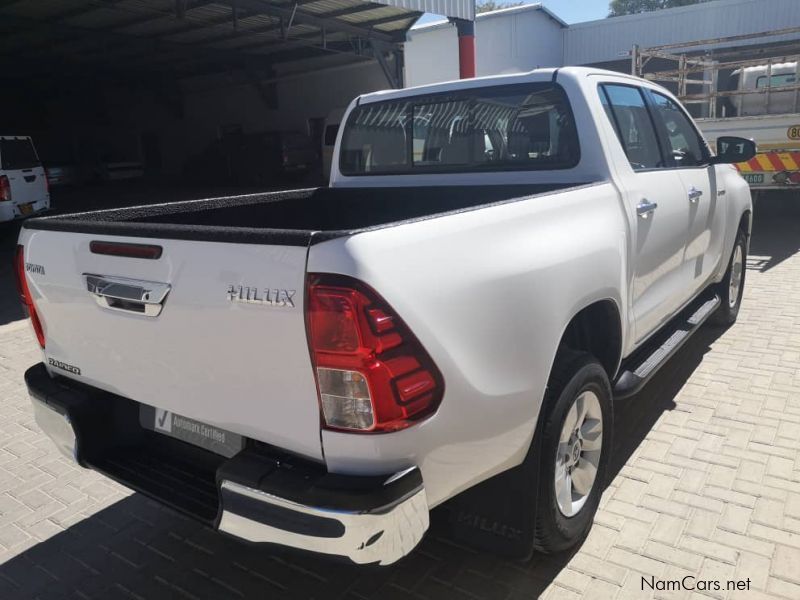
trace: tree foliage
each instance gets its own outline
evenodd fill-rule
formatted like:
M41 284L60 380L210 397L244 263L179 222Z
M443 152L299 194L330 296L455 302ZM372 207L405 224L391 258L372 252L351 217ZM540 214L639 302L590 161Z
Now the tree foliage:
M640 13L700 3L709 0L611 0L609 6L609 17Z
M476 4L476 13L484 13L506 8L509 8L523 5L527 2L521 1L517 1L504 3L494 0L478 0Z

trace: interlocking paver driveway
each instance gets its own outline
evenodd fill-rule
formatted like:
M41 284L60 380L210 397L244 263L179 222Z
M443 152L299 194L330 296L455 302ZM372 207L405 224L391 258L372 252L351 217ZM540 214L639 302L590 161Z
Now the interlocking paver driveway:
M505 561L455 545L435 529L412 556L392 568L366 570L288 553L276 554L233 541L206 529L61 458L35 427L21 378L25 367L40 359L25 322L20 321L7 266L14 239L6 238L0 271L0 398L0 598L381 598L459 599L586 598L800 598L800 266L800 207L763 204L757 214L744 303L738 324L725 332L704 328L641 395L618 406L616 445L610 480L593 531L577 553L571 556L536 557L526 564ZM671 581L689 575L705 580L750 579L750 592L642 591L642 577Z

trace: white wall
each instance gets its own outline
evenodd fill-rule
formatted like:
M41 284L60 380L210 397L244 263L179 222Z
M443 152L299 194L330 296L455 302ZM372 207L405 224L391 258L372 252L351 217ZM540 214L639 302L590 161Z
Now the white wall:
M458 39L455 27L449 24L442 27L433 27L409 31L408 40L404 45L405 71L404 76L406 88L425 84L459 79Z
M535 6L526 6L477 15L476 27L477 72L479 76L527 71L539 67L596 64L626 59L634 44L644 47L753 33L800 26L800 0L715 0L689 6L562 26ZM456 30L451 23L414 27L405 46L406 62L406 85L411 86L458 79L458 46ZM799 38L797 34L763 40L752 39L739 44L755 44Z
M525 72L541 67L561 66L563 62L563 27L541 11L537 10L511 12L507 17L501 12L488 15L476 22L477 72L479 76Z
M475 22L477 75L482 76L523 72L540 67L562 66L563 60L563 27L542 11L534 7L522 7L517 9L509 9L478 16ZM405 43L406 86L413 86L455 79L459 77L458 41L455 25L447 23L410 30L409 41Z

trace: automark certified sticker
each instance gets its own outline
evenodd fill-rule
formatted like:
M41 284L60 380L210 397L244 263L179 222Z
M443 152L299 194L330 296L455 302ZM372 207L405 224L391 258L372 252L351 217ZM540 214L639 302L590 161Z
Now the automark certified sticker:
M175 438L227 457L231 457L240 451L244 446L244 438L240 435L181 415L168 410L142 405L140 409L140 425L146 429Z

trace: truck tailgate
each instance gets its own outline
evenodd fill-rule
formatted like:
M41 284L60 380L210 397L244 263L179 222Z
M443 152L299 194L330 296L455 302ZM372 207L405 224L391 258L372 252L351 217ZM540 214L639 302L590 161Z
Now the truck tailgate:
M23 229L22 237L29 286L46 333L46 354L51 372L151 405L321 461L322 457L317 393L306 337L303 303L307 247L137 238ZM139 304L96 297L87 287L87 274L100 276L105 281L119 279L166 284L163 305L145 313ZM96 254L89 249L93 240L162 246L162 256L156 260Z

